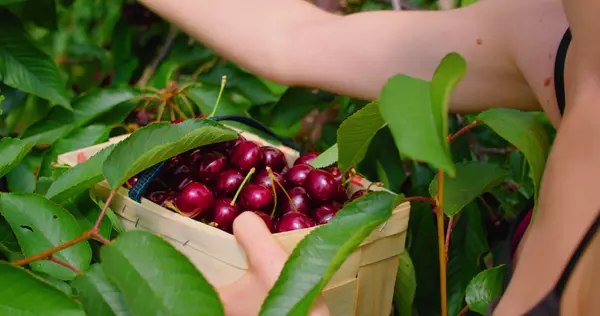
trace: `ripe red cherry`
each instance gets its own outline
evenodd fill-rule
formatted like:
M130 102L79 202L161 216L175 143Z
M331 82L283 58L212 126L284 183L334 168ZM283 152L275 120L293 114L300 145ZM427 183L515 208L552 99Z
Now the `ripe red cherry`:
M233 222L240 213L239 207L235 202L233 206L230 204L232 200L231 198L220 198L215 201L215 205L214 209L209 217L209 221L210 225L227 232L232 233L232 228Z
M342 174L340 170L337 166L331 166L326 169L326 171L327 171L334 177L336 181L341 183L342 181Z
M200 150L191 150L185 157L184 159L186 164L188 165L191 170L197 170L198 166L199 165L201 161L205 156Z
M176 120L171 120L171 124L178 124L184 122L184 120L182 119L174 119Z
M176 207L182 212L184 216L191 218L201 216L213 207L214 203L214 198L212 193L208 187L201 183L197 182L192 182L186 186L176 200Z
M352 201L356 201L355 200L360 198L368 194L368 191L363 189L357 191L351 196L350 200Z
M246 184L240 193L239 200L240 204L244 209L249 210L258 210L269 211L273 208L274 198L273 194L271 190L265 187L259 185L253 184Z
M215 151L220 152L226 154L230 154L233 147L246 140L243 136L239 135L238 134L238 138L234 140L216 143L208 145L203 147L207 152L211 151Z
M336 196L338 192L338 183L331 174L325 171L318 169L313 169L308 175L303 186L306 190L309 196L314 201L318 203L322 203L329 202L333 201Z
M259 169L262 162L262 154L260 150L260 146L252 141L243 141L234 147L231 151L231 155L230 157L232 166L238 169L243 173L249 172L253 167Z
M127 180L127 183L132 187L136 184L139 178L137 175Z
M296 159L296 160L293 165L308 164L317 158L319 154L315 152L310 152L303 155Z
M304 214L295 212L291 212L284 215L279 219L277 226L277 232L283 232L290 231L307 228L311 227L316 226L316 223L308 216Z
M226 170L228 166L228 161L226 156L219 153L214 152L205 155L199 162L198 171L198 176L200 180L210 183L214 183L222 172Z
M291 186L302 186L304 183L308 175L314 168L309 165L302 164L294 166L287 171L284 176L288 185Z
M254 175L252 178L251 183L263 186L267 188L272 191L272 187L273 185L269 176L269 174L267 170L262 170ZM287 185L286 184L285 179L279 173L275 172L273 172L273 174L274 178L283 186ZM275 182L274 186L275 184L276 193L279 195L282 191L281 187L277 184Z
M199 114L201 115L197 115L193 118L207 118L207 115Z
M265 223L265 224L271 233L275 233L275 227L273 224L273 222L269 215L261 211L251 211L260 217Z
M322 225L327 223L336 215L339 210L339 206L332 204L325 204L315 209L312 215L312 217L318 225Z
M184 159L179 155L177 155L172 157L168 160L167 161L165 165L165 170L166 168L167 172L173 172L170 170L172 170L180 166L184 163Z
M295 187L287 191L297 211L304 214L309 214L312 209L312 202L309 197L304 188L300 187ZM280 195L278 199L278 208L282 214L286 214L294 211L292 204L288 198L284 195Z
M275 147L267 146L263 146L265 147L261 147L261 150L263 158L263 164L265 167L269 167L275 172L281 173L287 165L287 161L283 152Z
M166 174L164 175L167 179L170 185L170 187L181 191L190 183L194 181L194 178L191 170L185 165L177 166L174 171L170 175Z
M244 179L244 176L239 171L232 169L228 169L223 172L218 178L215 187L215 192L218 196L225 197L233 197Z
M177 195L177 193L173 191L154 191L147 195L147 199L159 205L163 204L163 203L167 198L171 197L171 198Z
M178 198L179 193L175 191L168 191L165 198L160 204L160 206L167 208L168 208L167 203L168 202L172 204L175 204L176 202L177 196Z
M335 199L335 201L343 204L344 203L348 200L348 193L347 191L341 183L338 183L338 188L337 193Z

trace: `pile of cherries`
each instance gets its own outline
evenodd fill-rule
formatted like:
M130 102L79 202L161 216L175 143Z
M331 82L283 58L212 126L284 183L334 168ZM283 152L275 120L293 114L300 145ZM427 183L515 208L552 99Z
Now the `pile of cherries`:
M272 233L289 231L307 228L328 223L345 204L366 194L367 190L359 190L349 198L342 174L337 166L332 166L322 169L313 168L309 163L319 155L313 151L301 156L290 167L283 152L277 148L269 146L262 146L239 135L236 140L206 145L173 157L166 163L161 172L150 184L144 196L155 203L187 217L203 222L232 234L232 225L235 218L244 211L254 212L262 218ZM133 186L137 180L137 176L128 180L128 186Z

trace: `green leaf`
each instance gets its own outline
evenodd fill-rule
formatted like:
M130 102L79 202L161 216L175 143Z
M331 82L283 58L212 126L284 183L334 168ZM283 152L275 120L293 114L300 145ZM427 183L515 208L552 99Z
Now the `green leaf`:
M449 178L444 180L444 211L447 215L452 216L483 193L487 192L501 183L510 173L498 165L480 162L467 162L460 164L456 164L456 178ZM436 196L438 184L436 176L429 186L429 191L432 197Z
M433 115L434 113L435 126L440 127L443 139L446 139L448 135L448 121L447 117L448 109L448 105L451 94L464 75L467 67L466 62L458 53L450 53L444 57L438 66L430 83L431 100ZM447 151L449 149L448 142L444 142Z
M71 109L68 98L65 84L54 61L47 55L38 49L29 38L18 18L5 8L0 8L0 61L0 79L7 85L48 100L65 108Z
M25 256L32 256L79 237L83 232L74 217L63 208L36 194L23 193L0 194L0 211L14 231ZM84 241L54 254L56 258L68 263L80 270L88 269L91 259L91 249L88 242ZM30 264L32 270L46 273L51 276L63 280L70 280L75 277L76 273L69 269L50 261L37 261Z
M115 285L109 281L100 264L93 264L89 270L83 275L77 276L72 282L79 295L83 306L88 316L120 316L131 315L122 295Z
M69 297L73 297L73 288L66 282L52 277L44 273L40 272L35 272L34 270L33 274L34 274L57 289L64 293Z
M85 316L84 312L76 302L69 300L67 296L59 290L23 269L4 262L0 262L0 278L3 283L11 286L4 286L0 288L0 314L5 315L30 315L65 316Z
M391 215L395 195L385 192L373 192L348 204L326 225L318 227L308 235L296 246L286 263L278 279L263 304L260 315L307 315L315 300L332 276L359 244L378 226L387 220Z
M68 210L73 215L80 225L82 231L87 231L93 228L101 212L101 210L97 204L90 198L90 194L84 191L76 196L72 197L62 204L64 208ZM112 227L110 220L105 217L101 223L99 229L100 229L99 234L109 240Z
M52 163L57 161L58 155L94 145L102 143L108 140L111 129L111 126L96 124L74 129L71 133L55 142L53 146L44 153L39 173L40 176L51 176L54 169Z
M66 199L88 189L95 184L101 182L104 178L102 171L102 166L105 160L115 147L114 144L103 149L84 162L66 170L52 185L48 190L46 194L46 198L56 201L61 201Z
M412 315L413 302L417 286L414 266L409 253L405 251L399 255L399 265L396 277L396 284L394 290L394 305L396 309L396 314L401 316L406 315Z
M35 192L36 186L36 182L35 167L26 162L27 157L6 175L8 185L10 192L18 192L31 193Z
M332 93L320 90L315 93L314 89L302 87L291 87L286 90L272 110L273 123L285 127L293 125L311 112L317 108L323 109L327 106L332 104L334 97Z
M448 255L447 279L448 303L449 315L457 315L463 307L463 303L467 286L469 282L480 270L480 260L482 255L489 249L487 243L481 215L483 211L479 209L475 203L471 203L462 211L454 229L451 235L450 247Z
M159 237L145 231L135 230L124 233L109 245L101 248L100 254L104 271L111 281L121 292L127 305L134 315L224 315L224 311L216 291L206 280L193 264L170 244Z
M6 85L0 82L0 91L3 98L0 102L0 118L6 117L15 110L24 105L27 99L28 94L18 89L13 88Z
M530 166L535 189L535 200L537 206L540 185L546 162L549 152L549 142L547 133L542 124L533 113L528 113L510 109L491 109L479 114L477 119L482 121L495 131L496 133L519 149L525 156Z
M481 272L471 280L466 290L466 301L471 310L484 315L487 311L488 306L491 302L502 294L502 290L505 267L504 265L500 265Z
M429 163L438 168L444 169L452 178L455 174L455 169L448 145L444 136L443 126L439 125L441 116L446 117L447 113L439 113L445 109L433 105L431 98L432 93L429 82L404 75L396 75L388 80L382 90L380 98L380 107L381 115L388 124L400 154L406 158Z
M315 168L324 168L329 166L332 165L337 162L338 158L338 144L336 143L329 148L318 156L318 157L309 164Z
M125 102L129 101L139 95L136 91L130 88L114 88L94 91L80 97L73 102L73 111L70 112L60 108L53 108L46 118L34 124L23 132L22 138L37 144L52 144L58 140L68 135L75 129L83 126L102 116Z
M343 175L348 170L358 164L365 156L368 148L371 141L378 131L386 125L386 124L380 113L380 109L377 102L372 102L367 105L342 122L337 132L339 157L338 161L338 165Z
M238 133L218 123L207 119L190 119L179 124L161 123L154 123L137 130L124 140L116 144L115 148L108 156L103 165L103 173L110 186L115 189L122 185L127 179L144 170L171 157L197 147L210 144L236 139Z
M0 217L0 251L5 252L20 253L21 251L20 247L16 238L10 226L4 217Z
M33 144L17 139L7 137L0 139L0 152L2 153L0 156L0 177L4 176L11 170L16 167L31 150L33 148Z

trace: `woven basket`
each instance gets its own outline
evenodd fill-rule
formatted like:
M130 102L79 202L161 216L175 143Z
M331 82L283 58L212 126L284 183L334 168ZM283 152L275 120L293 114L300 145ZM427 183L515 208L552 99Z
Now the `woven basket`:
M397 256L404 251L409 218L410 204L406 202L401 204L394 209L390 219L372 232L344 263L334 275L323 291L324 296L332 314L336 316L370 316L389 315L391 311L395 281L398 265ZM149 231L161 236L189 258L192 262L212 284L216 286L228 284L242 277L247 267L247 260L243 250L232 235L213 227L180 215L162 207L144 198L138 203L129 198L127 188L120 188L113 200L111 206L127 230L139 229ZM112 138L105 143L63 154L58 157L58 163L74 166L82 156L89 158L105 147L125 139L127 135ZM274 234L287 250L291 252L297 244L301 240L315 228L306 229ZM253 134L243 132L244 137L260 144L277 147L286 154L290 167L299 154L288 147L276 146ZM107 199L110 189L106 182L100 182L93 188L100 197ZM360 184L353 183L348 187L349 195L371 183L363 178ZM374 185L371 190L385 190Z

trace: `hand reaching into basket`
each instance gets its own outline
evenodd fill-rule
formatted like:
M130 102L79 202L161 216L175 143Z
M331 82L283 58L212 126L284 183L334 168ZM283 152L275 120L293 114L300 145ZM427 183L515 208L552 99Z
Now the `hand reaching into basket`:
M248 256L248 270L242 278L232 284L217 289L225 310L225 314L229 316L248 315L257 315L269 291L276 282L289 254L267 228L262 219L252 212L244 212L236 218L233 227L234 235ZM330 316L329 310L322 297L319 297L311 310L310 316Z

